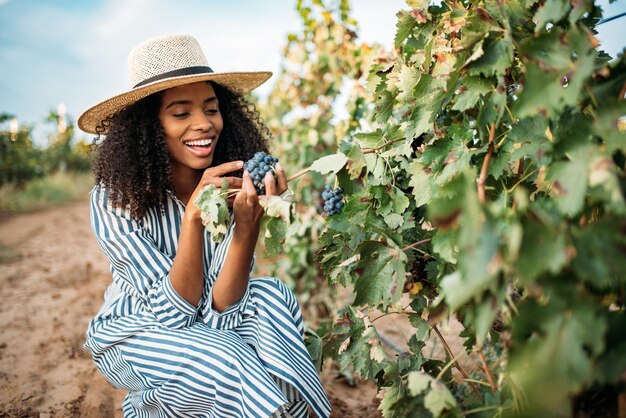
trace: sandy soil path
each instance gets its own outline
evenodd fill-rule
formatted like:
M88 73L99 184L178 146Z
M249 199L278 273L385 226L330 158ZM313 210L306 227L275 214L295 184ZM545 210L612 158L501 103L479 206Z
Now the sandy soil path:
M91 233L89 225L88 202L83 201L40 212L12 217L0 221L0 361L0 416L39 417L121 417L122 392L112 387L96 370L89 355L82 347L86 326L101 304L103 293L110 280L107 262Z
M124 393L110 385L95 368L88 353L82 346L87 325L102 303L102 295L111 279L106 258L101 252L90 230L87 201L81 201L41 212L0 219L0 417L122 417L121 406ZM335 417L376 417L375 389L367 384L352 388L326 375L325 385L333 404Z

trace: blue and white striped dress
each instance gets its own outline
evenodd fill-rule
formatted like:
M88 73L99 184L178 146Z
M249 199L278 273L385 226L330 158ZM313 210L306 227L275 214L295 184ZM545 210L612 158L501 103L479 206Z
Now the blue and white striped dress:
M178 295L171 285L169 274L176 252L185 206L170 193L163 212L161 208L150 209L141 221L133 220L126 209L114 208L109 204L106 189L97 186L91 192L91 223L99 244L110 259L113 281L106 291L103 306L88 327L85 346L91 351L96 365L112 384L128 391L123 407L125 417L258 417L279 416L308 417L309 408L319 417L329 417L330 406L314 366L303 342L303 324L300 309L292 292L277 278L251 278L247 289L241 300L220 313L212 308L212 286L223 265L233 233L232 227L223 241L216 245L205 231L204 266L205 286L198 308Z

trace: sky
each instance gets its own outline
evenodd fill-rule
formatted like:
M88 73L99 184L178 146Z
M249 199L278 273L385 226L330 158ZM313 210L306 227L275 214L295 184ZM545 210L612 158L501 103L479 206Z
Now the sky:
M56 110L60 102L64 103L68 113L75 121L83 110L129 88L126 63L128 54L134 46L151 37L171 33L189 34L197 38L205 51L210 65L216 72L269 70L277 74L280 68L281 54L288 33L298 31L300 23L294 0L232 0L7 0L0 1L0 111L15 115L20 122L34 125L33 137L39 145L45 144L45 138L55 128L44 121L50 110ZM369 43L378 43L390 48L393 43L397 11L407 8L404 0L352 0L352 15L359 23L360 39ZM626 17L599 26L598 37L604 49L614 56L626 46ZM607 0L601 0L606 17L626 11L626 1L620 0L610 5ZM275 76L257 91L262 96L269 93Z

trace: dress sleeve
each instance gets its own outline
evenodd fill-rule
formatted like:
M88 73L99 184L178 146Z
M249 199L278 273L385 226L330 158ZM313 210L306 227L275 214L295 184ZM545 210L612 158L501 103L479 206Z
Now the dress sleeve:
M231 329L240 325L243 319L244 314L254 309L250 300L250 284L248 283L245 293L240 300L221 312L216 311L212 306L213 300L213 285L224 264L234 233L235 223L233 222L223 240L215 247L209 270L209 282L210 286L206 297L204 301L202 311L203 320L210 328ZM255 257L253 256L252 262L250 268L250 273L254 265Z
M160 323L171 328L179 328L192 325L197 320L197 308L176 293L170 281L169 273L174 260L159 250L154 242L140 222L132 218L128 210L123 208L113 208L108 201L108 193L103 187L95 187L91 194L91 225L99 244L110 260L113 279L122 283L122 287L136 292L136 296L142 300Z

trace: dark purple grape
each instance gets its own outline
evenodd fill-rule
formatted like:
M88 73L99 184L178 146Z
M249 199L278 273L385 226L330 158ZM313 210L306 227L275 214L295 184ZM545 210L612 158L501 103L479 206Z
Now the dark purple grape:
M323 208L326 213L330 216L341 213L342 209L344 205L343 200L343 189L339 187L339 188L333 190L330 185L325 185L324 189L322 193L322 197L325 203Z
M265 187L264 180L267 172L275 172L275 166L278 161L278 159L262 151L258 151L254 156L244 163L244 170L248 171L255 186L256 191L260 195L265 195Z

